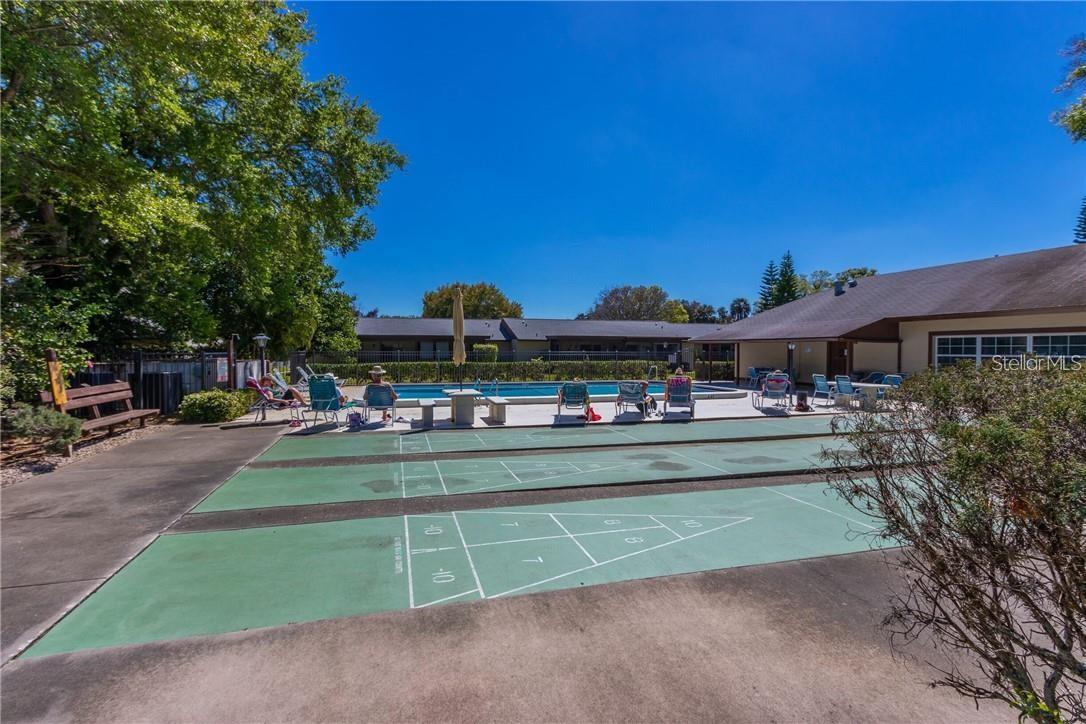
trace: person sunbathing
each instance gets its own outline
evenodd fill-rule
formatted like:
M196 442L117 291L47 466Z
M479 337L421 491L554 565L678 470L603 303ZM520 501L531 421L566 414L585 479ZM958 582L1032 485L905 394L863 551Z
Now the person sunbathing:
M258 382L260 392L268 401L281 406L289 406L293 403L298 403L305 405L306 401L302 393L293 387L289 387L279 396L276 395L277 390L273 378L269 375L263 375Z

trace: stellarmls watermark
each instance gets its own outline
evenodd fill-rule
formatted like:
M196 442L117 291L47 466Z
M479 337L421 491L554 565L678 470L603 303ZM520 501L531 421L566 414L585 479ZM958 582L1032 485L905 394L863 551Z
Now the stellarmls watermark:
M1086 363L1086 357L1079 355L1057 356L1036 356L1020 354L1018 355L996 355L990 358L992 368L1001 371L1006 370L1049 371L1053 370L1070 371L1082 370Z

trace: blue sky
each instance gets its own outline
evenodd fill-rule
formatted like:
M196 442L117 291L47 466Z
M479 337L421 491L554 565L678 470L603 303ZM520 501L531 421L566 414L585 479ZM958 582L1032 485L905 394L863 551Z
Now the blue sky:
M621 284L661 284L670 294L723 306L736 296L753 297L765 262L791 249L800 272L870 265L883 272L1068 244L1086 186L1086 143L1075 147L1049 116L1069 99L1053 93L1067 62L1057 53L1071 36L1086 29L1086 4L497 4L295 3L308 12L316 36L304 64L312 78L335 73L382 117L380 132L407 156L409 165L386 185L373 216L379 234L357 252L331 260L363 310L377 305L383 314L419 314L422 292L446 282L492 281L524 305L526 316L567 317L589 308L600 289Z

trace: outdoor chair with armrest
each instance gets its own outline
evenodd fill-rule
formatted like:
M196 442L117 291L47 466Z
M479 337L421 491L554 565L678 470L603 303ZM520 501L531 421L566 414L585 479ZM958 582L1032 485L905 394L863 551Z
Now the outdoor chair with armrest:
M370 410L391 411L390 419L395 420L397 416L396 407L396 401L393 397L393 392L392 388L386 385L382 385L370 384L364 389L362 406L364 420L369 422Z
M618 382L618 394L616 400L616 414L622 414L631 406L640 411L643 418L645 415L645 397L642 386L640 382L627 382Z
M833 392L829 385L825 375L814 373L812 377L814 388L811 397L812 401L820 395L824 395L827 401L832 401L833 397Z
M310 401L308 410L314 413L313 421L316 425L318 415L322 415L326 422L330 415L335 424L339 425L338 413L345 409L355 407L355 403L350 402L346 403L341 402L339 391L333 378L324 376L311 377L309 391Z
M562 384L559 390L559 417L563 407L567 409L579 409L587 418L588 396L588 391L587 384L583 382L567 382Z
M684 376L668 378L663 411L666 418L669 405L688 408L691 420L695 418L695 402L692 389L692 379Z
M766 399L774 401L774 407L787 407L789 402L791 389L791 381L788 375L784 373L770 373L763 379L761 390L754 395L755 406L759 409L763 409Z

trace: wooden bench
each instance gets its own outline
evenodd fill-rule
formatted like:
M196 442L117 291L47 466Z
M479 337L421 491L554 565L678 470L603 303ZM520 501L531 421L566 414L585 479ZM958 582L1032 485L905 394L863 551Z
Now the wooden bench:
M434 423L434 409L436 403L434 399L420 399L419 404L422 411L422 425L425 427L433 427Z
M62 411L66 412L77 409L90 409L91 418L83 420L82 429L84 433L105 427L110 434L116 426L138 419L142 428L145 423L145 419L159 414L159 409L134 409L132 404L133 394L129 384L125 382L117 382L102 385L75 387L66 391L68 400L62 407ZM103 415L98 406L112 402L123 402L126 409L118 413ZM52 392L44 391L40 393L41 402L52 405L53 400Z
M489 406L489 419L493 422L504 424L506 421L506 408L509 403L505 398L496 396L486 397L486 401Z

